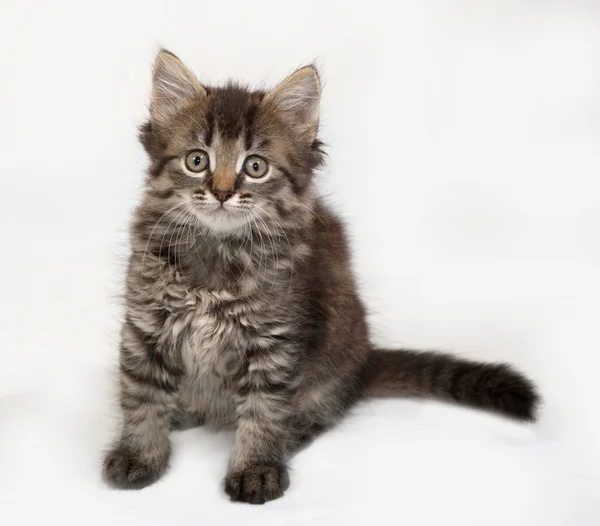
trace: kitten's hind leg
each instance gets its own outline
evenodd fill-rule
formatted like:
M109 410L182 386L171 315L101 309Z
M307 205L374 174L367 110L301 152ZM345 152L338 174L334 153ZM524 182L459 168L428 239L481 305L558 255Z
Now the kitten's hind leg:
M300 396L298 413L294 418L291 426L295 431L290 442L290 451L295 453L307 447L319 436L328 430L336 426L345 416L350 408L357 400L359 396L359 392L354 382L348 381L345 385L341 383L331 382L313 386Z
M328 426L314 423L315 424L298 426L296 431L290 439L288 448L291 455L299 452L311 445L316 438L328 429Z
M177 409L177 389L182 372L177 363L151 343L146 335L129 320L124 324L120 354L120 404L124 419L121 436L104 460L103 473L105 481L114 487L126 489L139 489L156 481L166 470L171 449L168 434L173 414Z

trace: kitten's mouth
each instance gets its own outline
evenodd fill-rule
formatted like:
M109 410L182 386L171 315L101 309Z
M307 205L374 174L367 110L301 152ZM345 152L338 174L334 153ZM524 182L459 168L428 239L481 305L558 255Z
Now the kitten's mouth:
M197 210L196 216L200 222L214 232L227 233L233 232L245 227L247 220L247 216L242 208L237 206L233 207L222 204L211 203L210 205L204 206Z
M219 204L210 209L209 213L221 216L228 215L238 215L240 211L240 207L235 207L227 206L224 204Z
M235 212L236 207L229 206L225 203L202 203L199 208L200 212L208 215L217 214L221 215L227 213Z

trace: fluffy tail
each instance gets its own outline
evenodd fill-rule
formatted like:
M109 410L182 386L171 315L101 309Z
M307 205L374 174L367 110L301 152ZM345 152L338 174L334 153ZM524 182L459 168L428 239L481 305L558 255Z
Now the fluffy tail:
M521 420L534 421L540 398L533 383L510 366L505 364L491 364L464 360L444 353L398 350L392 351L372 350L369 356L366 373L365 394L372 397L381 397L404 396L441 399L496 412Z

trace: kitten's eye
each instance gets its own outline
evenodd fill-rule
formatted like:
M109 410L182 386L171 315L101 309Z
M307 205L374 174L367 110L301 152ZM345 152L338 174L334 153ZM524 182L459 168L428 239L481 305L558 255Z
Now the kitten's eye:
M201 150L193 150L186 155L185 162L186 168L192 172L197 173L203 172L208 168L209 164L209 159L208 155L205 151Z
M260 178L265 176L268 170L269 166L266 160L261 157L257 156L248 156L244 162L243 168L245 173L249 176L255 178Z

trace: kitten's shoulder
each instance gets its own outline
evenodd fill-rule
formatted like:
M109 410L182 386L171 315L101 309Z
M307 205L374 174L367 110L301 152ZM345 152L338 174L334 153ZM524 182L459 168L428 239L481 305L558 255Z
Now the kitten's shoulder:
M315 215L315 220L313 224L315 245L315 249L324 251L335 256L336 254L340 257L347 258L348 250L348 245L345 225L339 216L333 211L331 207L321 200L318 200L314 207Z

